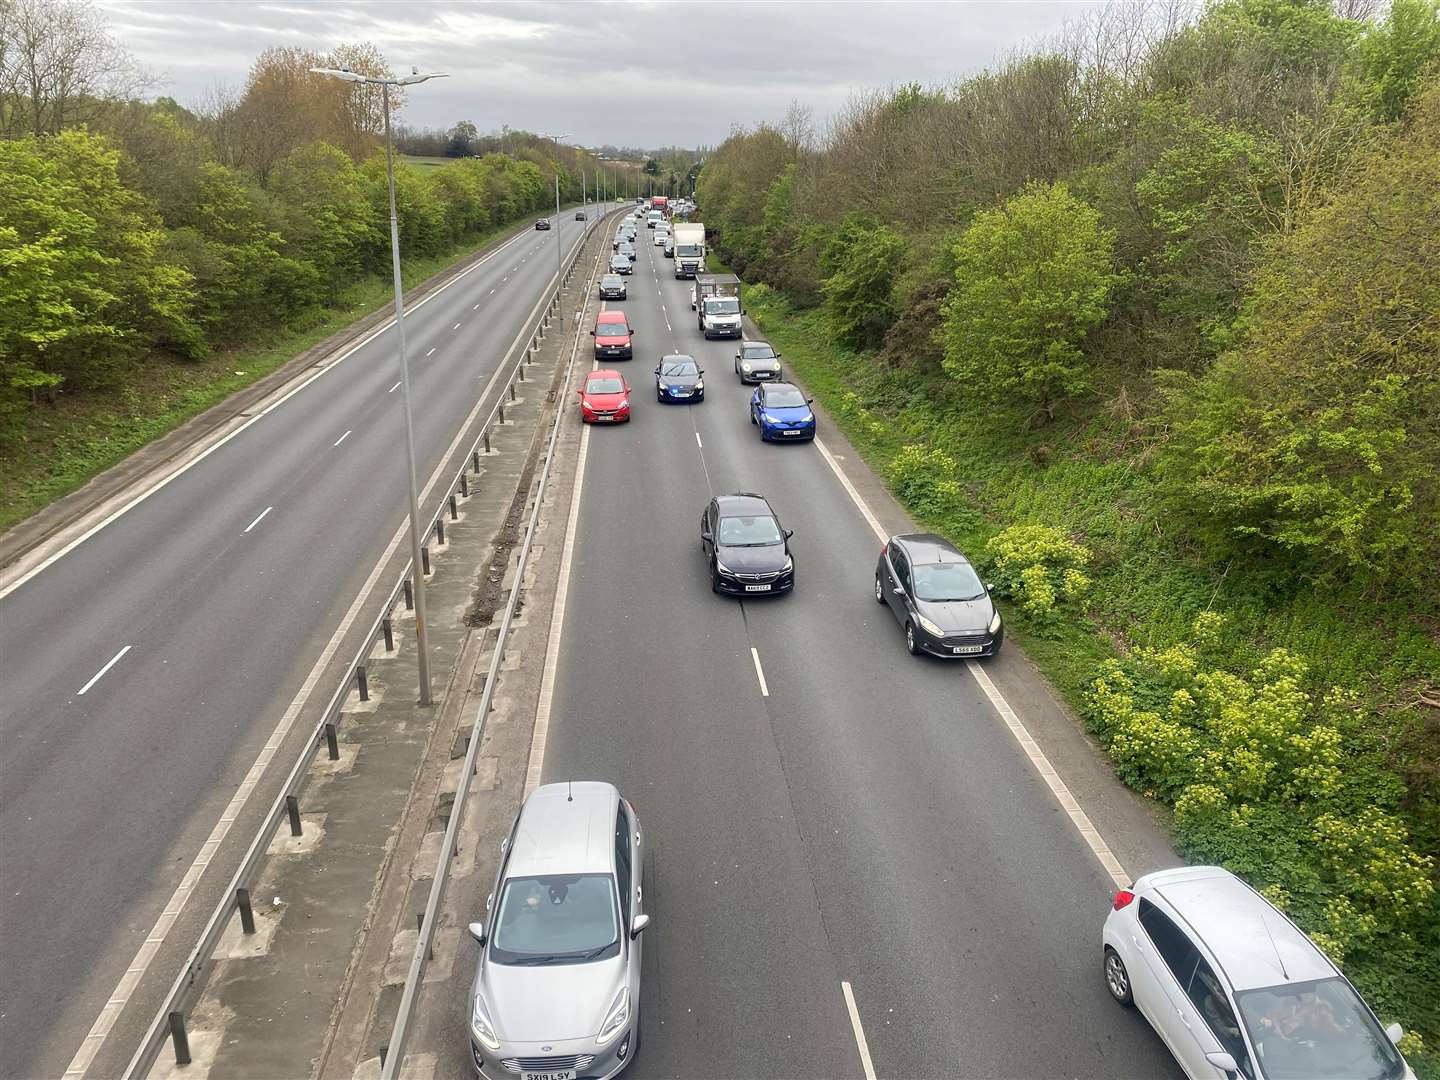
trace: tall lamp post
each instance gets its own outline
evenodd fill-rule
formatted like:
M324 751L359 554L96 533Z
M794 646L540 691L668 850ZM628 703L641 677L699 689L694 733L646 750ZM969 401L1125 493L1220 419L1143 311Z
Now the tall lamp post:
M559 301L563 280L563 245L560 238L561 227L560 222L560 206L559 163L557 158L555 172L555 218L556 226L554 231L557 247L556 311L559 333L562 337L564 333L564 323L562 306ZM553 135L545 134L540 136L550 140L558 145L561 139L570 137L569 133Z
M350 82L381 87L383 100L395 314L395 324L397 333L408 468L408 494L414 603L415 607L420 705L432 705L426 620L425 578L421 548L422 529L419 514L411 396L404 326L404 306L396 205L390 109L390 88L419 84L434 78L448 77L448 73L419 73L414 67L410 76L392 77L370 76L344 68L336 69L316 67L312 72L338 78Z

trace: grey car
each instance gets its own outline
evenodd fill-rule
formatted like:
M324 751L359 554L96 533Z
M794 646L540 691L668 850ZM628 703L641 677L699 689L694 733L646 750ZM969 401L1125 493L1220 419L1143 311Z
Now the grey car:
M888 606L903 627L908 651L947 658L958 658L997 655L1003 642L1002 619L990 596L989 591L965 556L944 538L932 533L891 536L881 551L875 573L875 600Z
M600 299L617 299L622 300L627 298L627 286L625 280L617 273L609 273L601 277L598 286L598 295Z
M767 341L756 340L742 340L734 360L735 371L741 382L746 384L764 381L778 381L781 377L780 356Z
M512 1080L516 1073L530 1080L603 1080L621 1073L638 1052L642 933L650 919L642 910L643 834L632 808L611 783L575 781L541 785L526 801L502 849L501 863L484 922L471 922L469 932L482 948L471 991L469 1030L473 1066L487 1080Z

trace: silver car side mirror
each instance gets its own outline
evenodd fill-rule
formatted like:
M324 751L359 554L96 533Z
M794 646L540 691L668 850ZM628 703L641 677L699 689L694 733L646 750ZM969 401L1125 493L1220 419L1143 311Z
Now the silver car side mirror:
M637 938L646 928L650 923L650 916L647 914L641 914L634 917L631 928L631 935L632 939Z
M1212 1052L1205 1055L1207 1062L1217 1069L1227 1074L1232 1074L1238 1072L1238 1066L1232 1055L1226 1052Z
M468 931L471 937L480 945L484 945L486 941L486 929L484 921L473 921L468 924Z
M1385 1033L1391 1042L1398 1045L1404 1036L1405 1033L1403 1027L1398 1023L1392 1023L1386 1026Z

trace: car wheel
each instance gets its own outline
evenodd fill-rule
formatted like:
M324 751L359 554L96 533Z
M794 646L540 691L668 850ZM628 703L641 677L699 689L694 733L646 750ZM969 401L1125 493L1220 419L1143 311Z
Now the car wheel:
M712 592L718 594L721 592L718 573L712 566L711 573L711 580Z
M662 393L657 389L657 401L663 403L664 397Z
M1113 1000L1119 1004L1128 1007L1133 1005L1133 994L1127 970L1123 961L1115 950L1107 946L1104 951L1104 976L1106 987Z
M758 426L758 421L756 418L753 408L750 413L750 417L752 425Z
M911 655L916 655L919 651L916 639L914 625L908 621L905 625L906 644L907 650Z
M877 603L884 604L885 602L880 576L879 578L878 573L875 578L875 598Z

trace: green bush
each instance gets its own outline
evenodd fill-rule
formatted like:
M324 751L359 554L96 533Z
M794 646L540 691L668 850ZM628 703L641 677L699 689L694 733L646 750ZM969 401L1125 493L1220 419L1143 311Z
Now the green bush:
M943 451L909 443L892 459L887 468L887 478L893 490L912 512L921 518L932 517L956 508L961 501L962 495L958 482L953 478L957 468L956 462ZM858 396L852 394L842 400L840 410L843 415L864 419L867 415L860 405Z
M1089 589L1090 580L1083 570L1090 560L1089 552L1058 529L1040 524L1022 524L1005 528L986 543L983 567L988 579L1002 597L1013 599L1038 627L1052 626L1064 608L1077 606Z

